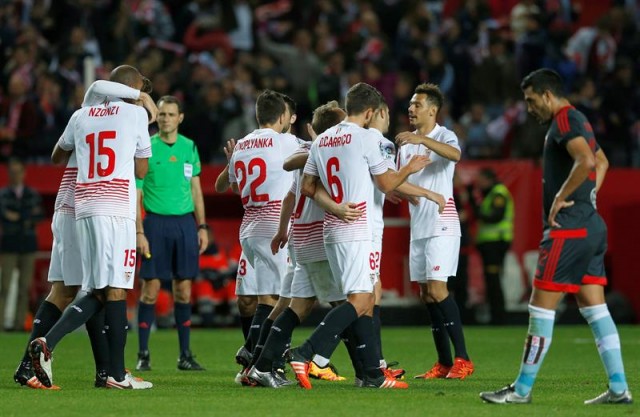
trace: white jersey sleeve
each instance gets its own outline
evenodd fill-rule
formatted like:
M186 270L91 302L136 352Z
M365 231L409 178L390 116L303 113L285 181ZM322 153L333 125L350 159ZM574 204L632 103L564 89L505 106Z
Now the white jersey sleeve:
M73 114L68 122L66 127L58 142L58 146L62 149L66 151L72 151L75 147L75 143L76 123L78 118L81 111L77 109Z
M147 113L145 109L138 106L138 114L136 128L137 126L137 138L136 147L135 158L140 158L144 159L152 157L150 138L148 131L148 118Z
M132 88L120 83L104 80L97 80L90 85L85 94L82 106L83 107L91 106L105 103L105 101L114 101L109 98L138 100L140 96L140 90Z
M383 211L385 199L385 194L379 189L376 186L374 189L373 204L371 212L372 222L372 232L374 240L381 240L383 235L384 225ZM375 129L368 129L379 137L379 151L386 164L387 170L396 170L395 163L396 150L394 144L383 136L382 133Z

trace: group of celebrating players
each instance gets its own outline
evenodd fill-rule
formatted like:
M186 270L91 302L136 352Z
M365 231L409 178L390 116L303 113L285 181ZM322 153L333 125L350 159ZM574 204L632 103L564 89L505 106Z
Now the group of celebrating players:
M397 134L395 144L384 137L389 128L389 110L379 90L360 82L348 90L343 111L335 101L318 107L308 128L312 141L306 142L289 133L295 118L295 102L285 95L267 89L256 100L256 117L260 127L238 141L230 140L224 150L229 163L215 182L216 192L231 189L240 196L244 209L239 238L243 250L236 287L240 305L257 298L257 307L243 319L245 342L235 356L242 368L235 381L244 385L279 388L291 385L283 369L288 361L301 388L312 389L310 375L329 380L341 380L332 367L329 359L342 340L354 367L356 387L405 389L404 369L395 369L384 359L380 328L381 267L384 201L410 201L410 277L418 283L430 316L438 361L417 379L464 379L475 372L467 351L458 307L447 289L447 280L456 274L460 244L460 225L453 197L453 174L461 153L456 135L435 121L445 98L435 84L420 84L415 90L407 113L414 131ZM96 361L96 386L136 389L151 388L151 383L132 376L124 367L124 348L126 340L126 290L133 287L136 260L135 235L136 203L134 177L145 177L150 150L147 123L153 122L157 108L142 88L148 84L135 68L121 65L112 72L111 82L96 82L87 93L83 107L74 114L52 154L54 163L68 162L56 202L50 294L36 316L36 325L15 379L24 385L52 388L51 351L63 336L86 322ZM526 77L522 85L530 113L544 123L552 122L545 144L544 194L545 231L529 309L531 318L520 372L515 383L497 391L480 393L483 401L495 403L530 403L531 389L550 343L556 306L563 293L575 293L582 313L592 328L609 380L609 390L586 403L630 403L632 399L626 383L617 331L604 301L606 228L595 208L596 195L607 169L606 158L597 145L588 121L565 100L559 75L543 68ZM334 306L303 345L290 347L292 331L308 314L318 299ZM79 287L92 291L71 305ZM145 111L120 99L144 105Z

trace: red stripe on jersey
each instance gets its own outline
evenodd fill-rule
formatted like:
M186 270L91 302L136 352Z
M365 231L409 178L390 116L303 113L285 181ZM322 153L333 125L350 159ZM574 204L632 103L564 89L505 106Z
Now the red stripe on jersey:
M570 130L570 124L568 118L568 111L574 107L570 106L565 106L556 113L555 119L559 130L561 134L567 134Z
M549 237L552 239L570 239L587 238L588 233L586 228L581 228L579 229L565 229L551 230Z

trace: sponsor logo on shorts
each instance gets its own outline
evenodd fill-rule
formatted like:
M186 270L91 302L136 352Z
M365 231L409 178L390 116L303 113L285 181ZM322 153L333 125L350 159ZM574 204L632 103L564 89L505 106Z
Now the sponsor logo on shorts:
M436 272L440 270L440 266L438 265L437 265L433 267L433 271L437 271Z
M131 279L132 273L131 271L125 271L124 274L125 275L125 279L127 282Z
M448 228L449 227L445 226L441 228L442 231L446 231Z

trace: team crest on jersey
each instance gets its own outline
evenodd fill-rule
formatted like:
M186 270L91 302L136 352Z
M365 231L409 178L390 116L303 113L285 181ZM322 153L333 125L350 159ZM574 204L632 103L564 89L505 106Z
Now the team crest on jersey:
M390 159L395 160L396 151L394 146L390 143L386 143L380 142L380 144L379 144L382 155L385 159Z
M177 161L177 157L174 155L172 155L169 159L170 162L175 162Z

